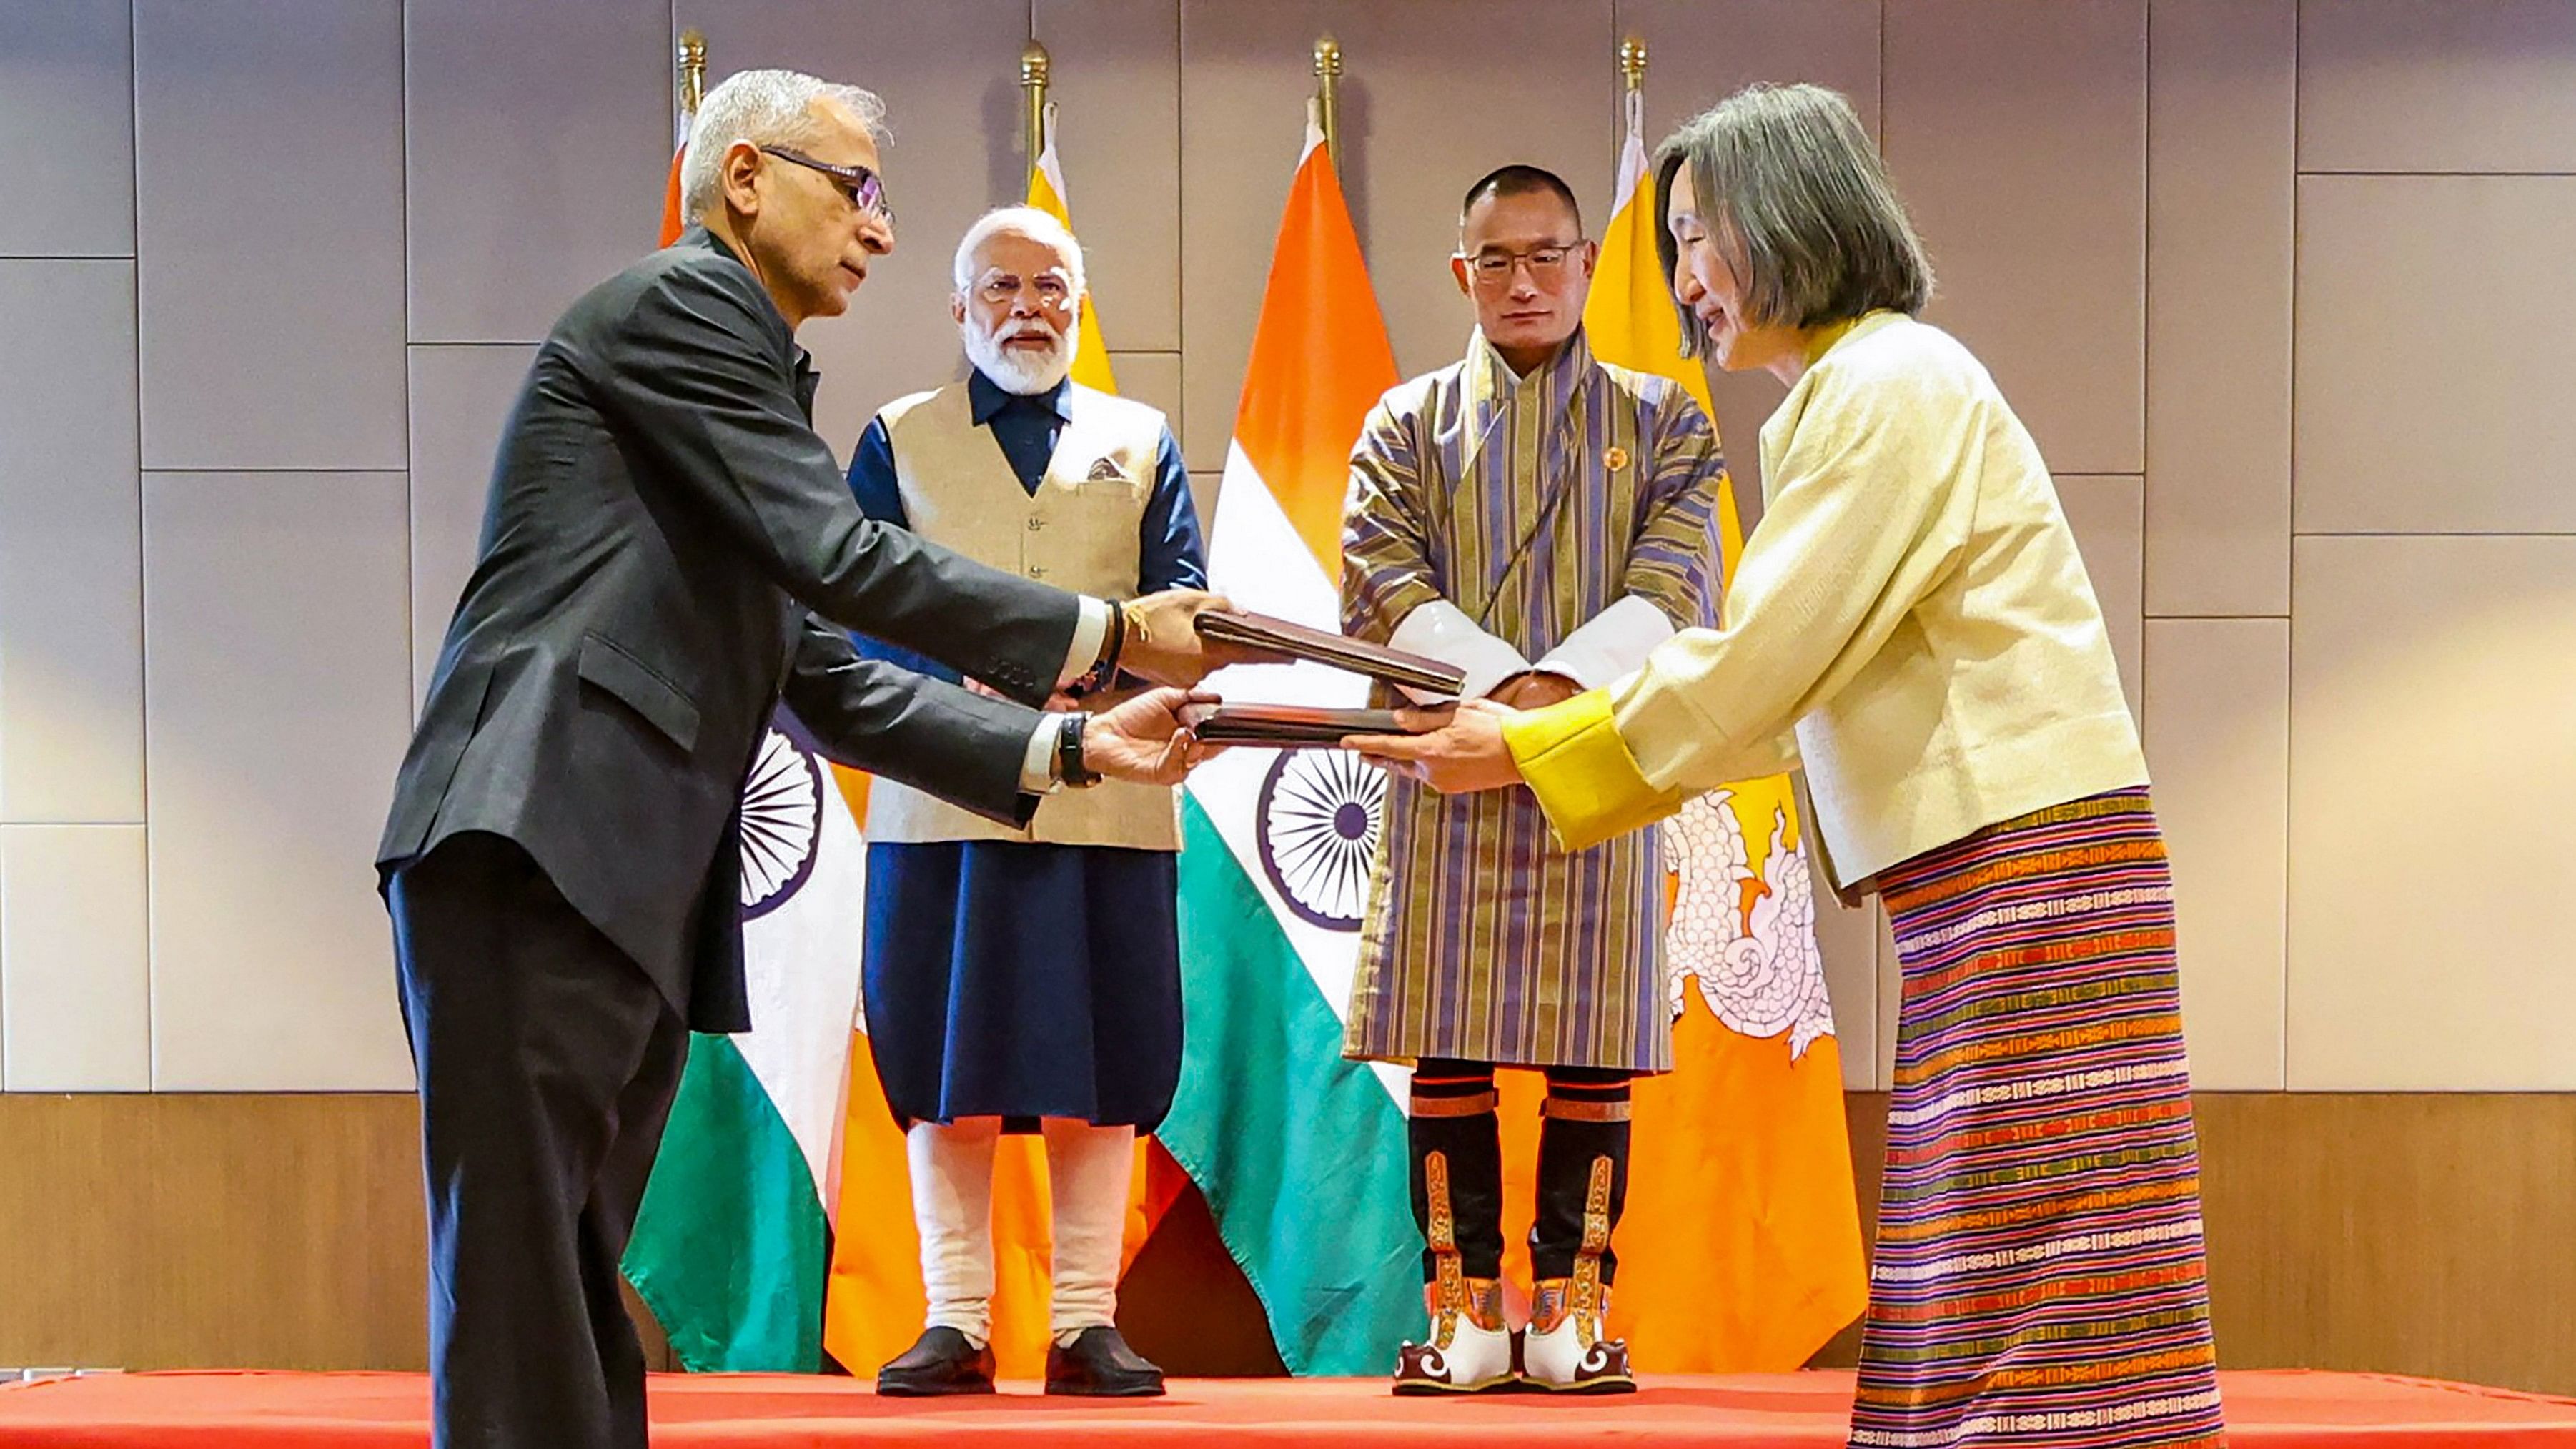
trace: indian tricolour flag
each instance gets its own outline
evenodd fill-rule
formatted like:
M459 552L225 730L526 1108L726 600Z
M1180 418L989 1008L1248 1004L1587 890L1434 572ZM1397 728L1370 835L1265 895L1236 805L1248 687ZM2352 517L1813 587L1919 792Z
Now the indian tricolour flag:
M684 1074L623 1263L625 1274L658 1320L680 1364L692 1370L819 1371L836 1161L859 994L866 855L851 802L790 716L766 735L746 788L742 819L742 930L752 1029L737 1035L691 1034Z
M1342 1059L1343 1025L1383 788L1382 777L1342 753L1235 750L1198 769L1184 792L1180 919L1186 1035L1180 1090L1159 1139L1205 1195L1221 1236L1261 1301L1282 1361L1295 1374L1382 1374L1398 1340L1420 1328L1419 1237L1409 1214L1402 1075ZM1288 196L1210 532L1212 586L1241 607L1334 629L1347 461L1371 406L1399 378L1340 186L1311 107L1304 150ZM1310 665L1229 669L1211 683L1233 699L1358 705L1367 687L1358 677Z

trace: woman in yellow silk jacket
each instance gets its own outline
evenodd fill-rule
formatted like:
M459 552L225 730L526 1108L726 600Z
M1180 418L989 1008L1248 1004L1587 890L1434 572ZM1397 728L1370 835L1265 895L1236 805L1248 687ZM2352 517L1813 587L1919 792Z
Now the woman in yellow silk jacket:
M1567 849L1642 825L1721 783L1804 765L1828 877L1848 896L1874 890L1887 904L1904 976L1886 1173L1851 1439L1854 1446L2219 1443L2223 1433L2208 1318L2196 1155L2175 981L2171 877L2100 610L2040 453L1987 372L1957 340L1918 319L1933 290L1931 265L1868 135L1841 96L1812 86L1753 87L1686 124L1657 155L1662 250L1689 349L1729 370L1770 370L1790 389L1760 434L1766 508L1727 591L1721 628L1680 632L1617 684L1530 713L1473 701L1430 734L1351 741L1391 768L1450 791L1527 786Z

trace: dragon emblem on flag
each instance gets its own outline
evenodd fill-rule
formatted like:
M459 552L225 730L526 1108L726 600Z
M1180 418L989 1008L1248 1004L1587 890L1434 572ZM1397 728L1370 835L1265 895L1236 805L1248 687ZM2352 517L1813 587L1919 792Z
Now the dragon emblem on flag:
M1679 878L1667 937L1669 1001L1676 1019L1685 1009L1692 982L1718 1020L1738 1034L1762 1040L1788 1033L1792 1060L1800 1059L1815 1040L1835 1033L1821 955L1816 945L1813 884L1805 853L1787 844L1787 812L1775 809L1768 851L1759 874L1752 868L1746 838L1729 791L1721 789L1693 800L1661 825L1668 869Z

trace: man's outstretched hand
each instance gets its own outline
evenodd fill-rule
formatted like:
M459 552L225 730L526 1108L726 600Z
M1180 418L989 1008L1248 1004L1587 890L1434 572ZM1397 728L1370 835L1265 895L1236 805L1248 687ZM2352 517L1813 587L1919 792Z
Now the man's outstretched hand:
M1207 675L1230 665L1281 662L1279 657L1233 644L1208 642L1199 635L1196 624L1198 614L1233 607L1224 596L1191 589L1170 589L1121 604L1126 616L1126 633L1120 668L1161 685L1195 688Z
M1184 705L1216 703L1217 696L1206 691L1160 688L1145 692L1088 718L1082 742L1085 768L1105 777L1164 786L1178 785L1193 767L1220 751L1198 741L1179 715Z

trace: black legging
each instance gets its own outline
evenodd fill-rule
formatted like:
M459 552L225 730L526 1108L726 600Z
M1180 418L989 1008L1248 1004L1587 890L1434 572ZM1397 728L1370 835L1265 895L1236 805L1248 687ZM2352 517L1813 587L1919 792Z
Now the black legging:
M1493 1064L1425 1057L1414 1070L1409 1136L1412 1144L1411 1196L1418 1227L1429 1237L1430 1207L1424 1164L1434 1150L1445 1155L1453 1231L1466 1277L1499 1278L1503 1248L1501 1163ZM1534 1278L1568 1278L1582 1243L1585 1211L1593 1163L1606 1157L1612 1166L1607 1218L1615 1225L1624 1204L1630 1125L1628 1117L1631 1073L1611 1069L1549 1065L1530 1246ZM1615 1254L1605 1248L1601 1255L1602 1282L1609 1283L1615 1272ZM1427 1246L1422 1261L1426 1283L1436 1278L1436 1261Z

